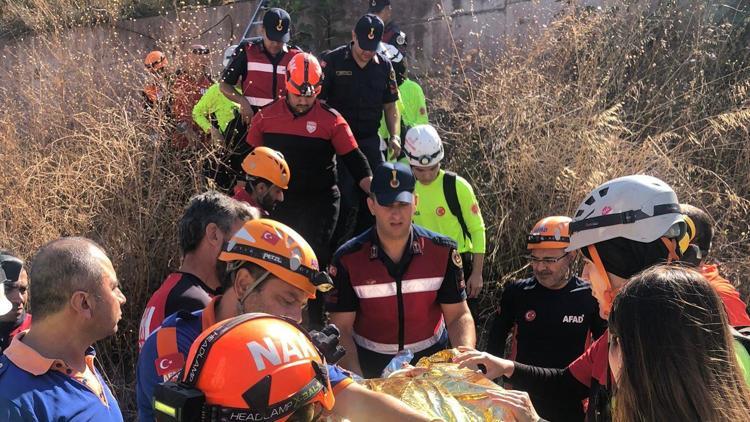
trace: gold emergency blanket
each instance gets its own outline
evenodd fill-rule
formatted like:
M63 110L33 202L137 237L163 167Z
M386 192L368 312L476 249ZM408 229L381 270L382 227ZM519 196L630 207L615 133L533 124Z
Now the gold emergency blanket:
M395 374L389 378L370 379L362 381L363 385L372 390L385 393L400 399L416 410L433 418L451 422L495 422L504 420L504 412L497 406L492 406L487 397L486 390L490 389L503 390L501 387L479 374L467 369L459 369L457 365L449 362L455 354L455 350L445 350L426 358L420 359L416 368L426 368L426 372L415 377L402 376Z

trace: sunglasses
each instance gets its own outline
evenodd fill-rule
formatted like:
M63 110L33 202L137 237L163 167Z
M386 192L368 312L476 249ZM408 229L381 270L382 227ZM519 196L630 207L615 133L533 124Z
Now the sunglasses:
M203 48L193 48L191 52L196 55L206 55L210 54L210 49L206 47L201 47Z

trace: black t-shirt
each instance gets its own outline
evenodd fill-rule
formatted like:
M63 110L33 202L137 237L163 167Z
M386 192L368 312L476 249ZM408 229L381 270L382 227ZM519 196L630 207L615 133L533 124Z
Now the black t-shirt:
M504 356L507 335L512 332L512 340L509 358L521 363L548 368L564 368L584 352L591 337L598 338L606 329L606 322L599 317L598 304L592 295L589 283L577 277L572 277L563 289L551 290L541 285L535 278L531 278L512 282L505 286L502 295L499 312L496 316L489 335L487 351L493 355ZM579 402L561 403L558 397L541 395L531 398L541 416L551 421L582 421L584 414ZM523 389L523 386L513 384L514 388Z
M148 301L141 320L139 332L139 348L143 345L147 337L157 329L166 317L181 310L191 312L202 309L210 302L213 297L219 295L222 291L212 289L196 276L192 274L178 271L170 274Z
M358 140L376 136L383 113L383 105L396 102L399 97L395 73L389 60L377 53L364 68L360 67L352 56L352 44L339 47L321 58L321 63L324 73L324 79L320 98L343 115Z

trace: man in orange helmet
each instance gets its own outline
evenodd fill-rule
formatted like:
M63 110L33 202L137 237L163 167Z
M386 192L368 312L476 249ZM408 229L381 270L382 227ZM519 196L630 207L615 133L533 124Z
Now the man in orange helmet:
M336 159L347 168L364 192L369 193L371 173L367 160L360 150L348 124L338 112L317 100L322 85L323 71L317 59L310 54L302 53L294 57L287 66L286 98L278 100L259 111L253 119L247 141L252 147L267 146L282 153L295 175L285 194L285 200L271 213L272 217L290 226L302 234L309 241L323 265L327 265L331 255L331 239L339 214L340 193L337 186ZM322 302L316 302L310 307L311 319L314 324L322 324Z
M143 89L142 94L144 101L145 108L151 108L161 101L166 100L167 88L166 84L168 79L167 76L167 67L169 63L164 52L155 50L148 53L144 60L144 65L147 71L152 75L152 79ZM168 102L165 102L166 110L168 110Z
M288 187L290 179L290 170L282 154L268 147L257 147L251 151L243 161L242 167L247 176L244 185L235 185L233 198L245 202L254 207L264 216L268 216L275 208L277 204L284 201L284 192Z
M330 288L330 278L318 269L318 261L312 248L298 233L281 223L266 219L247 221L227 243L218 259L227 264L228 276L224 280L224 294L213 299L205 309L191 313L182 311L167 318L157 332L147 340L139 356L137 370L137 395L140 420L154 420L154 410L152 402L155 386L160 382L172 380L183 367L190 348L196 339L206 339L201 334L218 322L244 314L261 312L298 321L302 319L302 309L309 299L315 297L317 291ZM359 421L390 416L396 420L417 421L427 420L394 398L372 392L354 383L340 367L327 366L324 375L331 379L331 392L339 397L333 410L337 415ZM213 383L235 379L224 372L229 370L236 376L244 367L231 355L232 364L221 371L217 370L207 373ZM254 372L241 373L247 377L242 383L268 375L259 365ZM235 408L253 408L256 404L235 402L215 402L214 404ZM231 395L236 385L215 391ZM296 345L302 351L309 350L305 342ZM195 360L195 352L187 360ZM269 347L265 340L260 346ZM279 333L283 333L283 327L279 327ZM210 391L204 391L210 399ZM294 340L301 341L299 336Z
M606 330L606 322L600 318L597 303L592 295L589 283L572 274L571 266L575 259L575 252L566 252L565 248L569 246L569 217L553 216L538 221L527 238L528 259L533 272L533 277L512 282L504 287L499 312L496 316L489 335L487 351L495 356L504 356L507 335L512 332L511 346L508 358L527 364L545 367L564 368L585 350L593 335L594 340ZM539 414L547 420L558 421L584 421L584 412L580 401L561 401L557 395L533 394L531 398ZM523 389L520 384L513 387Z
M189 51L185 58L184 66L176 71L172 91L172 113L175 121L177 136L172 140L175 147L182 148L196 144L199 140L205 142L208 138L193 120L192 115L192 110L213 83L209 70L209 59L210 49L203 45L196 44L191 46Z
M243 315L217 323L201 334L191 347L180 382L169 382L156 387L155 398L156 422L179 421L247 420L286 421L316 421L324 411L332 411L336 402L332 386L340 383L338 372L327 372L326 358L303 328L291 320L261 313ZM201 418L201 414L217 414L222 416ZM225 365L229 358L235 365ZM179 412L181 417L174 416Z

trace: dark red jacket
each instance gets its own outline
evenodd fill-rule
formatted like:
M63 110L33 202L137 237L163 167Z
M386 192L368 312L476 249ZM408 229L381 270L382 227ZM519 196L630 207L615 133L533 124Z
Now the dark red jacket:
M317 192L331 189L336 183L336 168L335 155L345 155L355 150L358 146L349 126L342 116L335 110L317 101L309 111L302 115L295 115L290 109L285 99L280 99L261 110L254 115L248 135L247 141L252 147L261 146L269 147L282 153L291 171L289 192Z

